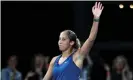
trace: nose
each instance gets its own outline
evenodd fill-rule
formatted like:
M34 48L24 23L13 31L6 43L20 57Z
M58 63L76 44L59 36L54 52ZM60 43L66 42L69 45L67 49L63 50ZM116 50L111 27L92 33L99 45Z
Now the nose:
M58 43L59 45L63 43L62 42L60 39Z

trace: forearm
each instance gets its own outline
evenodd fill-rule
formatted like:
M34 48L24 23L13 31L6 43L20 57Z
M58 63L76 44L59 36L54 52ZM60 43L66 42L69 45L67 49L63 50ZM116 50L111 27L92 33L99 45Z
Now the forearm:
M88 41L94 41L95 40L97 35L99 22L99 18L95 17L94 16L93 23L90 33L89 38L88 36ZM97 21L96 22L96 20L97 20Z
M90 34L88 38L83 45L81 49L81 53L87 54L87 52L88 54L90 50L96 38L96 37L98 30L98 26L99 22L97 21L93 21L93 22L92 28L91 29ZM94 17L94 19L92 20L97 19L99 19Z
M106 80L111 80L111 76L110 71L107 71L106 74Z
M122 80L129 80L127 78L123 73L122 76Z
M107 75L106 80L111 80L111 78L112 77L108 76Z
M127 74L123 73L122 74L122 80L132 80L132 73L128 72Z
M80 54L84 55L84 56L89 53L90 49L91 49L94 42L96 38L98 30L99 19L102 12L103 8L102 4L100 2L98 3L96 2L94 6L92 8L92 12L94 17L92 26L89 37L88 38L83 45L80 50Z
M51 80L52 76L46 74L43 79L44 80Z

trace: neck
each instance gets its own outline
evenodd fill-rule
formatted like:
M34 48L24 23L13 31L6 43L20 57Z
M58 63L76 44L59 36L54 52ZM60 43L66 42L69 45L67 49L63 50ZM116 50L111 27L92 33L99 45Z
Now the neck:
M43 67L40 65L35 65L35 69L41 69Z
M16 70L16 68L11 66L7 66L11 69L14 70Z
M119 75L121 72L121 70L116 70L116 71Z
M62 57L68 57L71 53L72 55L72 50L74 49L69 49L67 50L62 52Z

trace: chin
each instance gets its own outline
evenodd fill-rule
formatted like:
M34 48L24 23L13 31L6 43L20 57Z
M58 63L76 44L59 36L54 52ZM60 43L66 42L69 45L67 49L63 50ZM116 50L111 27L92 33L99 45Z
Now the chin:
M64 49L59 48L59 50L63 52L64 51L66 50Z
M60 51L63 51L63 49L59 48Z

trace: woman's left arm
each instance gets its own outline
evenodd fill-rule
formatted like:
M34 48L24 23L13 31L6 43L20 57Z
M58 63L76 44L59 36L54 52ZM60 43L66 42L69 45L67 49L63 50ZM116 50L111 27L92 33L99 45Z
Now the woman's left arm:
M92 12L94 16L93 23L90 34L88 38L85 42L81 48L79 53L81 54L79 55L86 56L86 54L88 54L96 38L98 30L98 27L100 16L104 7L102 5L99 1L99 3L96 2L94 6L92 8Z

